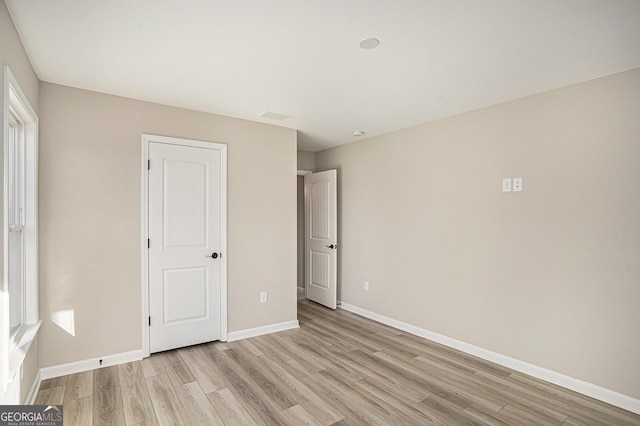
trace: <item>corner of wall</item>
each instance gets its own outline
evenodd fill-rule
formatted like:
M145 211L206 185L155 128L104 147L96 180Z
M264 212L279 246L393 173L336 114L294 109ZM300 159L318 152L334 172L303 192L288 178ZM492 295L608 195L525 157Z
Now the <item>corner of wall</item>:
M302 170L316 172L316 153L312 152L297 150L297 169Z

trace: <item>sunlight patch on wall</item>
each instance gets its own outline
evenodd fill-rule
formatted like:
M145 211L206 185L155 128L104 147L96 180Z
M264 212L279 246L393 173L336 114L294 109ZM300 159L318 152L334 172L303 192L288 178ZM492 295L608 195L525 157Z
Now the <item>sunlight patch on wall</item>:
M68 310L64 310L58 311L53 313L51 318L54 323L71 335L75 337L75 329L74 312L72 308Z

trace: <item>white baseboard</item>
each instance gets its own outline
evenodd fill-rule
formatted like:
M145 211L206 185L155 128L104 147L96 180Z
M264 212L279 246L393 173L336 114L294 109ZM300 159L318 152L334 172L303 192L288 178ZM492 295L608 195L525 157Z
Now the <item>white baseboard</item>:
M48 367L41 368L39 373L40 377L40 380L43 380L96 369L103 367L116 365L143 359L143 350L136 350L133 351L84 360Z
M110 355L48 367L40 368L36 382L37 384L32 391L36 395L41 381L48 379L91 370L103 367L116 365L134 361L142 360L144 357L143 350L136 350L128 352ZM266 334L298 328L299 324L297 320L285 322L228 333L227 341L234 341Z
M231 342L248 338L276 332L299 328L299 324L297 320L273 324L239 331L233 332L229 332L227 337L227 341Z
M343 309L392 327L406 332L444 345L495 363L522 373L550 382L568 389L638 414L640 414L640 400L566 375L494 352L445 336L366 310L340 301L339 307Z

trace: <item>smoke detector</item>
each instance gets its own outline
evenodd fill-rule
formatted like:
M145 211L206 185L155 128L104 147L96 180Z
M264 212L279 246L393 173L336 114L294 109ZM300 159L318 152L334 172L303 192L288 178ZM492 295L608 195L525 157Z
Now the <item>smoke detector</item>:
M359 46L363 49L373 49L379 46L380 42L378 39L374 38L369 38L362 40L359 44Z

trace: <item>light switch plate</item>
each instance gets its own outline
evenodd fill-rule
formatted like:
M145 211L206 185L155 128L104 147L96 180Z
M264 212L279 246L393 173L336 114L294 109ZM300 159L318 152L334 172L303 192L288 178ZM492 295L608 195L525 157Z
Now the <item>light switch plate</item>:
M511 192L512 188L512 183L511 178L503 178L502 181L502 192Z

